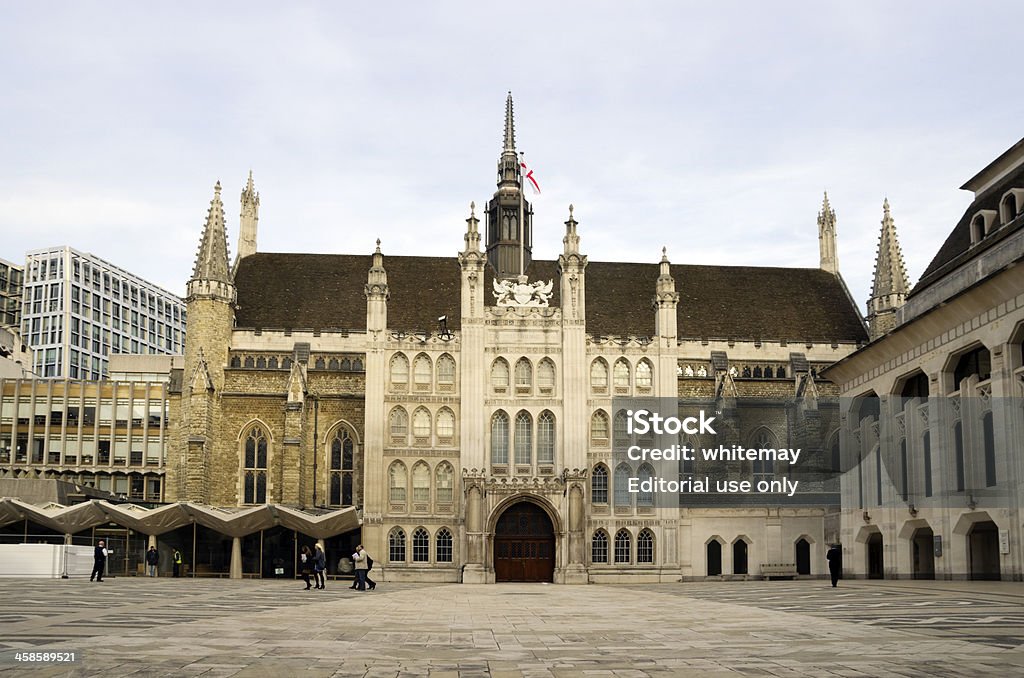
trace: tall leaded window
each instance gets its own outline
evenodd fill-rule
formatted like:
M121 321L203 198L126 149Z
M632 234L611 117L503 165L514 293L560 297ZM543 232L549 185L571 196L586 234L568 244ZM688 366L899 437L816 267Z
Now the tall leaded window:
M613 383L616 393L621 393L628 392L630 384L630 367L628 362L624 358L620 358L614 363L613 372Z
M394 527L389 534L389 561L395 563L404 563L406 559L406 536L403 530L398 527Z
M351 434L345 427L338 427L330 442L330 460L329 501L332 506L348 506L353 505L354 444Z
M608 534L602 530L598 530L593 534L592 541L592 563L608 563Z
M407 470L404 464L400 461L394 461L389 468L389 501L396 503L403 503L406 501L407 485Z
M243 503L250 504L259 504L266 503L268 456L268 447L266 433L259 425L252 427L247 434L244 445L244 459L243 480L244 492Z
M608 470L603 464L599 464L594 467L591 478L591 501L595 504L608 504Z
M440 440L450 444L455 435L455 417L453 411L446 407L442 407L437 414L437 435Z
M421 461L414 465L412 473L413 499L413 503L427 503L430 499L430 480L431 474L428 465Z
M624 463L616 467L614 478L614 488L615 506L623 506L627 507L631 505L631 496L629 492L628 482L631 475L631 469Z
M653 492L641 489L637 494L637 506L649 507L653 506ZM653 476L653 468L646 462L638 468L638 478L641 483L652 480Z
M437 466L435 473L435 484L436 500L438 504L450 503L453 501L454 491L454 474L452 466L447 462L443 462Z
M550 359L545 358L538 363L537 374L537 384L539 392L543 394L548 394L553 393L555 381L555 365Z
M608 416L601 410L596 410L592 416L591 421L591 429L590 436L592 445L603 446L607 446L609 439L609 425Z
M521 411L516 415L514 440L515 452L515 464L529 465L532 461L532 420L529 414L525 411Z
M654 563L654 539L653 534L649 529L645 528L638 534L637 541L637 563Z
M390 364L390 378L393 387L399 390L404 390L407 386L409 379L409 363L407 358L402 353L397 353L392 358Z
M653 382L651 363L645 359L637 363L636 372L636 384L637 388L646 389L651 389Z
M392 440L396 442L405 443L408 432L408 416L405 410L400 406L392 409L389 416L389 429Z
M538 418L537 427L537 451L538 463L543 464L554 463L555 434L555 422L554 415L549 411L545 410Z
M491 460L492 464L508 464L509 460L509 422L508 415L499 409L492 417L491 422Z
M449 563L453 562L453 540L451 532L446 527L441 529L436 533L435 550L435 560L439 563Z
M438 358L436 366L438 387L440 391L450 391L454 389L455 379L455 362L453 358L447 354L445 354Z
M414 361L414 382L416 390L421 391L427 391L431 389L433 377L432 371L432 365L429 357L424 354L420 354Z
M431 416L429 411L423 407L415 409L413 416L413 436L420 441L430 438L431 431Z
M774 480L774 462L768 458L761 460L755 460L753 463L754 483L764 480L769 481ZM771 432L764 428L760 428L755 435L752 447L759 449L772 449L776 448L775 439Z
M491 384L494 391L498 393L507 393L509 385L510 375L508 363L502 358L498 358L492 363L491 370Z
M532 388L533 375L532 374L532 366L529 360L524 357L518 360L515 366L515 384L517 393L529 393Z
M631 563L631 535L624 527L616 533L614 541L614 563Z
M430 536L426 529L422 527L418 527L413 533L412 538L412 558L413 562L429 562L429 550Z
M616 412L613 425L613 431L615 446L621 446L627 444L629 440L629 436L627 426L627 416L625 410L620 410Z
M603 359L597 358L592 362L590 370L591 390L596 393L607 393L608 383L608 365Z

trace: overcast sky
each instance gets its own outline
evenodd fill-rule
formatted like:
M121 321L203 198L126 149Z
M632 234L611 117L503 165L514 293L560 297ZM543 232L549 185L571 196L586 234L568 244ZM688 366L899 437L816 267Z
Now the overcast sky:
M261 195L260 251L370 253L378 236L386 254L454 255L460 248L470 201L483 205L494 191L506 91L515 98L517 139L544 192L535 202L535 258L557 257L569 204L574 203L584 252L593 260L657 261L665 244L674 263L818 266L817 216L825 189L838 216L840 269L862 311L869 290L884 197L889 198L911 280L915 282L972 198L960 185L1023 136L1020 37L1024 6L1018 2L858 2L276 3L2 3L0 14L0 258L21 262L27 250L65 244L88 251L183 295L215 181L223 182L232 256L237 238L239 193L251 168Z

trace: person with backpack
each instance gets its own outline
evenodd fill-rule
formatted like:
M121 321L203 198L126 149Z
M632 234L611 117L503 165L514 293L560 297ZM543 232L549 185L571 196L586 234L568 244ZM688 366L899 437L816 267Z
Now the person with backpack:
M316 583L316 588L321 590L325 589L325 581L326 559L325 553L319 543L316 543L313 557L314 575Z
M356 551L352 557L355 564L355 573L356 579L355 586L356 590L365 591L368 584L369 590L373 590L377 584L368 577L368 572L373 562L361 544L356 547Z

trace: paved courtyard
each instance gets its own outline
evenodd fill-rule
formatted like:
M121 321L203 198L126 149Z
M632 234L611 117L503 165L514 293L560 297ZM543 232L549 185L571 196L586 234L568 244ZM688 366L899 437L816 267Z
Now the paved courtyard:
M326 591L303 591L299 582L118 578L92 584L86 581L0 580L0 643L3 675L203 676L208 677L372 676L490 677L649 676L1024 676L1024 584L993 582L843 582L835 591L825 582L744 582L575 587L546 585L380 585L376 591L359 594L331 581ZM81 662L71 665L14 663L12 649L75 651Z

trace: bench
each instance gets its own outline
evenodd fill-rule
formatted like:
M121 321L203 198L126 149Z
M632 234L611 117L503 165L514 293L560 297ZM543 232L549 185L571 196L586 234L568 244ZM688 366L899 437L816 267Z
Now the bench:
M798 575L795 563L770 563L761 565L761 574L764 579L768 580L780 578L786 578L793 579Z

